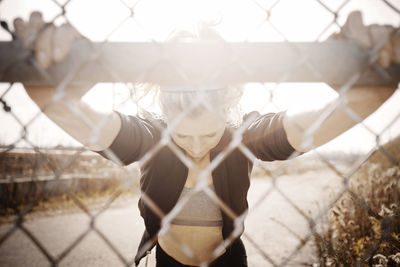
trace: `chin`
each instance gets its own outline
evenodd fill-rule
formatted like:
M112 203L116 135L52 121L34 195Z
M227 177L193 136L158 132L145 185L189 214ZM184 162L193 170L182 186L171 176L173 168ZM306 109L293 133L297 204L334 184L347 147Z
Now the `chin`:
M192 159L196 160L200 160L204 158L207 154L208 153L202 153L204 154L192 155L194 154L189 154Z

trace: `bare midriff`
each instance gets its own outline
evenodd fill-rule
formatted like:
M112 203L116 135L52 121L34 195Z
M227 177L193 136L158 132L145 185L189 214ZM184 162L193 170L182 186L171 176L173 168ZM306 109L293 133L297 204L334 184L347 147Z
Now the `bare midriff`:
M223 242L222 233L222 226L195 226L177 225L171 224L168 232L164 235L158 237L158 242L162 249L170 256L181 263L186 265L197 266L202 262L210 262L225 252L225 250L221 251L218 255L214 255L214 250ZM183 244L187 245L194 254L195 258L190 257L186 254L181 246Z
M196 226L171 224L165 235L158 237L158 243L165 252L179 262L185 265L196 266L204 262L210 262L224 253L226 249L224 249L217 254L213 251L223 242L222 231L222 226ZM197 181L198 172L192 169L189 169L188 176L184 187L190 188L194 187ZM203 169L210 164L210 159L208 154L202 162L198 162L198 168ZM182 247L183 244L189 247L194 256L195 257L191 257L185 253ZM207 184L212 184L212 177L210 172L207 180Z

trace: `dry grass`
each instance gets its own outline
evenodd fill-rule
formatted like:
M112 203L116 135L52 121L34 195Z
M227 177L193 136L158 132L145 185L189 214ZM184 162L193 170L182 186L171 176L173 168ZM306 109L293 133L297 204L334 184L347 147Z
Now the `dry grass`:
M61 214L67 214L71 213L84 212L78 205L74 198L83 204L88 211L92 213L97 211L110 204L114 207L125 204L128 199L132 199L138 194L132 189L126 189L122 190L114 187L102 192L93 192L89 193L85 192L81 192L77 194L65 194L56 196L46 197L31 203L18 205L15 210L10 208L3 212L3 213L0 217L0 223L6 223L13 222L17 219L17 215L22 212L27 208L31 209L24 217L25 221L34 219L41 217L57 216ZM29 204L33 204L32 208Z
M315 234L315 241L319 258L319 266L400 266L400 169L396 162L400 157L400 137L383 147L395 160L391 160L381 151L376 151L365 165L364 164L350 180L348 192L343 195L330 210L327 229L321 233Z
M42 153L36 153L32 152L16 152L4 153L0 155L0 223L10 221L16 218L17 214L24 214L28 211L27 219L32 215L31 210L36 214L44 214L49 216L62 213L82 211L79 207L76 200L81 201L89 210L98 208L114 196L115 192L122 190L124 195L130 196L134 195L132 187L138 187L139 171L135 164L125 167L119 167L97 155L92 153L81 154L71 161L71 153L65 153L61 151L46 154Z

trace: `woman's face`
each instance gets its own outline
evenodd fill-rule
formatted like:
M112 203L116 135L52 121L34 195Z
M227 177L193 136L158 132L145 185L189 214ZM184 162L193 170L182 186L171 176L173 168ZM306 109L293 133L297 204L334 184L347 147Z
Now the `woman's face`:
M206 111L197 116L193 117L185 116L176 126L171 133L172 138L178 146L185 150L187 155L194 161L198 161L207 156L211 149L215 147L219 142L225 130L226 125L226 121L220 117L208 111ZM167 122L168 124L172 123L172 118L168 118Z

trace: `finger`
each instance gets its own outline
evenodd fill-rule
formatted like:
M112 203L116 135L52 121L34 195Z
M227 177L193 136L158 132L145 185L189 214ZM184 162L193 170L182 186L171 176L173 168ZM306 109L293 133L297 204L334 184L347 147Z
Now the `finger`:
M364 47L369 48L371 47L371 43L367 27L364 26L361 12L357 11L354 11L349 14L346 22L344 26L343 27L344 33L347 37L348 38L353 40L358 44Z
M389 41L391 33L392 33L393 29L391 26L388 26L378 25L375 24L373 25L368 26L368 31L369 29L370 36L372 43L373 46L378 45L380 42L387 41L385 42Z
M42 13L37 11L35 11L31 13L29 21L29 25L33 30L36 34L37 33L41 30L44 25L43 16L42 18Z
M41 14L37 12L33 12L30 17L29 21L27 22L26 22L20 18L16 18L13 23L14 25L15 35L17 39L21 40L26 47L31 48L37 36L36 36L39 31L39 30L43 25L43 20L42 22Z
M54 39L53 48L54 46L53 54L53 58L55 62L59 62L65 59L69 53L71 49L73 42L77 39L81 37L80 33L72 26L68 23L69 24L64 24L55 31L54 35Z
M397 29L397 30L393 36L392 39L392 46L393 50L392 61L396 63L400 63L400 29Z
M35 52L35 57L41 67L46 68L48 67L52 64L53 60L53 39L55 28L56 27L52 24L48 24L41 33L35 44L34 50Z
M378 53L378 57L377 62L378 64L385 68L389 67L391 63L391 51L390 53L388 49L381 49Z
M372 25L367 28L369 28L370 36L372 43L373 46L379 46L381 47L378 52L378 58L377 60L378 64L379 64L385 68L389 66L391 64L391 60L393 52L392 44L390 41L390 37L394 27L388 26L376 25Z
M345 39L345 37L342 32L337 32L339 33L333 33L326 39L329 40L341 40Z
M22 19L18 17L19 18L14 19L13 23L14 27L15 34L17 38L18 39L23 41L26 40L26 29L27 25L26 24Z

